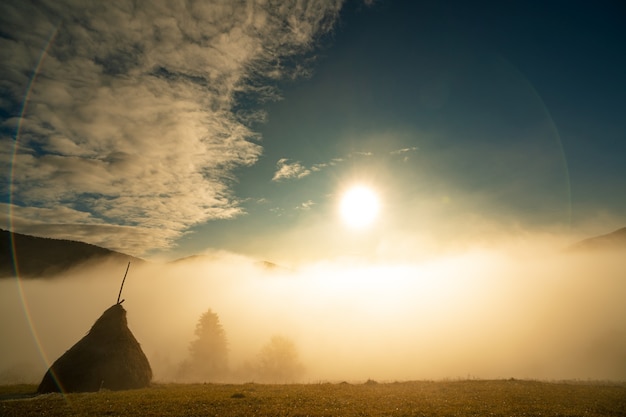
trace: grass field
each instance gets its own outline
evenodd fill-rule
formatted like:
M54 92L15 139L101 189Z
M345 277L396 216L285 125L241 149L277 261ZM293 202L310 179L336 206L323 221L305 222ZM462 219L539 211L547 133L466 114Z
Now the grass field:
M0 416L249 416L612 416L626 416L626 383L556 383L514 380L467 380L456 381L347 384L310 384L276 385L245 384L241 385L203 384L178 385L170 384L156 384L146 389L113 392L109 391L63 395L51 394L29 397L35 386L0 386Z

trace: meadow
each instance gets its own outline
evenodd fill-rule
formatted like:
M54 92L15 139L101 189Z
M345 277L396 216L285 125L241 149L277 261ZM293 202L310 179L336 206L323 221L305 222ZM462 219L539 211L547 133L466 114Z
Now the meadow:
M626 383L574 382L546 382L522 380L458 380L454 381L428 381L381 383L370 381L358 384L336 383L274 385L246 384L153 384L150 388L124 391L102 391L94 393L52 394L28 396L37 387L29 385L0 386L0 416L253 416L509 416L626 416Z

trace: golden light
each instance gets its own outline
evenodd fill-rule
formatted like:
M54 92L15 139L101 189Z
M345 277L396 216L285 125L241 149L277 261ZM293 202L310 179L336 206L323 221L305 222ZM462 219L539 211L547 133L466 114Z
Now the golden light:
M343 221L347 226L358 229L364 228L372 224L378 215L380 207L378 196L371 188L362 185L358 185L347 190L341 199L340 206L340 213Z

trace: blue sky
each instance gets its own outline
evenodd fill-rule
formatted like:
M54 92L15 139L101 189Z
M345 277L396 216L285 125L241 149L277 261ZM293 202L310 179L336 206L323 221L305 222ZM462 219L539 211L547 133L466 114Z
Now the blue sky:
M583 236L609 232L626 225L626 136L624 8L616 2L415 2L391 0L370 2L340 1L283 2L281 7L261 2L199 2L184 10L160 5L144 10L118 1L102 7L77 1L58 3L7 2L3 16L2 155L9 181L3 186L6 225L18 232L82 240L139 255L173 257L221 249L272 260L334 257L354 254L411 253L441 245L535 232ZM375 227L365 232L348 232L336 216L341 193L353 183L367 183L379 192L383 209Z

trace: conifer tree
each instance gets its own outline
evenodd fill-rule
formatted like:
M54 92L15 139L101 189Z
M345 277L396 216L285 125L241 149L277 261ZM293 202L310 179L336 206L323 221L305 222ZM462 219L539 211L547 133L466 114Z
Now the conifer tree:
M181 370L184 376L202 380L212 380L224 376L228 370L228 346L226 334L219 320L219 316L210 309L201 315L198 321L194 332L196 339L191 342L189 346L189 350L190 358L182 364Z

